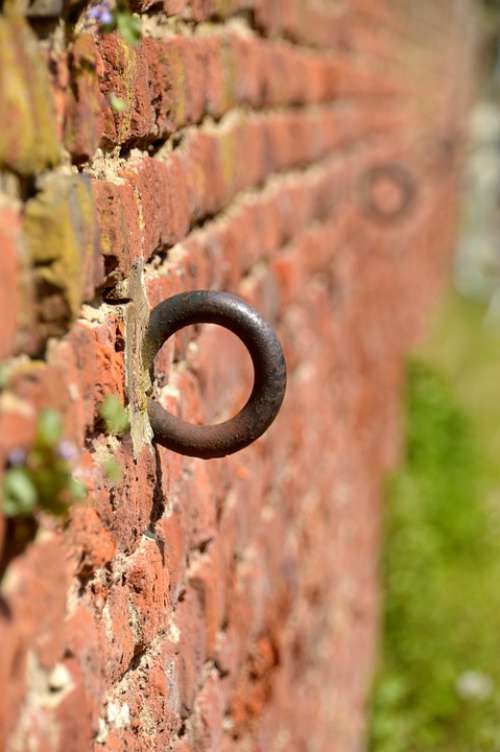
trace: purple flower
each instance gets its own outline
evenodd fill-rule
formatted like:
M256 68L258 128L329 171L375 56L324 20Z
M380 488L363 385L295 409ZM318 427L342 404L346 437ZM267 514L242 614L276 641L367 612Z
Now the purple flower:
M64 460L69 461L74 460L77 456L78 452L76 447L74 443L68 440L62 440L59 444L57 449L57 453L60 458Z
M21 448L16 448L11 451L8 455L8 460L10 465L17 466L22 465L26 462L27 454L25 450Z
M109 9L106 9L101 12L100 21L101 25L107 25L111 23L113 19L113 17Z
M113 20L113 16L110 10L109 3L105 1L94 6L88 10L87 14L89 18L95 20L98 24L102 25L106 25L111 24Z

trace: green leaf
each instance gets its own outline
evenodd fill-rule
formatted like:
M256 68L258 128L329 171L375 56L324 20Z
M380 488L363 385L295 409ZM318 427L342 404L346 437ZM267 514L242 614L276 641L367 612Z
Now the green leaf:
M63 427L61 417L58 412L51 409L44 409L41 413L38 419L37 428L37 443L49 447L54 447L57 443L61 436Z
M107 432L113 434L119 435L125 432L129 429L129 422L127 410L121 404L117 396L115 395L107 395L100 408L100 414L105 423Z
M142 35L141 28L141 24L140 20L127 11L118 11L116 15L116 26L120 35L126 42L132 46L136 46L140 40Z
M83 482L76 478L72 477L69 482L68 489L71 495L75 501L84 501L88 494L88 488Z
M38 501L38 497L37 490L32 480L28 471L24 468L12 468L5 474L3 486L4 496L3 510L7 517L24 516L31 515Z

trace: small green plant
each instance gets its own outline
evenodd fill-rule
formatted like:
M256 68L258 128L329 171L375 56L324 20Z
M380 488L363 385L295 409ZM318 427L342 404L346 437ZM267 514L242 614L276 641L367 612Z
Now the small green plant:
M115 94L111 92L108 97L109 102L111 107L115 112L120 113L126 110L127 106L126 102Z
M100 415L105 424L106 430L109 434L120 435L129 431L129 419L127 409L121 405L120 401L117 396L113 394L109 394L104 399L100 407Z
M48 512L56 516L65 516L72 503L85 499L87 492L86 486L75 477L73 463L77 455L76 447L69 441L62 438L63 427L60 415L52 409L43 410L38 419L35 440L30 450L16 449L9 454L9 466L3 479L3 512L7 518L29 517L37 510Z
M115 7L111 7L109 0L103 0L98 5L94 5L88 12L88 17L97 23L101 32L105 33L109 33L116 30L127 43L133 46L137 45L141 38L141 23L139 18L133 15L126 0L118 0Z

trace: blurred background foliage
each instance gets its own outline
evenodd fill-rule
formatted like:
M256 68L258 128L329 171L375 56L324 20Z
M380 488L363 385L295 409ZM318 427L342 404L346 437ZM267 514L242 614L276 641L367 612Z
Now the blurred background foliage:
M384 546L381 569L384 598L380 665L374 687L368 747L371 752L500 752L500 0L484 0L482 19L482 42L479 54L479 96L471 116L470 153L464 184L464 211L458 246L455 285L438 315L431 334L408 365L406 401L406 449L401 468L388 480L385 511Z
M370 749L379 752L492 752L500 750L500 549L500 400L496 399L500 374L500 333L496 327L484 326L484 307L453 295L449 301L430 342L409 365L406 410L407 442L404 464L388 483L385 522L385 541L382 569L384 592L383 637L381 664L374 691Z

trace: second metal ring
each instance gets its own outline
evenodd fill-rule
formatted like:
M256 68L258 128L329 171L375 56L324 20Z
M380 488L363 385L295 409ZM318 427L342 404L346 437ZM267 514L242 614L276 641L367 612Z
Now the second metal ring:
M382 222L392 222L402 218L414 203L417 193L417 187L414 175L404 165L397 163L388 163L374 166L363 174L361 178L360 188L361 200L365 213ZM386 180L399 190L399 200L396 206L387 208L380 204L375 193L376 185Z

